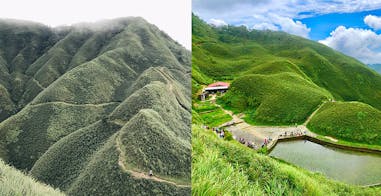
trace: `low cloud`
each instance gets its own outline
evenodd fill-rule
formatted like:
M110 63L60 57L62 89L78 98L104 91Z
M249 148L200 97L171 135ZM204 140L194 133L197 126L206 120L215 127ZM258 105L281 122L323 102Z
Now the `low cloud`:
M376 30L377 30L381 29L381 17L371 15L367 15L364 19L365 24L366 24L370 27Z
M210 24L217 27L224 26L228 25L227 24L225 21L218 19L213 19L213 18L209 20L209 24Z
M356 28L347 28L343 26L340 26L330 33L330 36L323 40L320 40L319 42L337 50L342 52L347 55L351 56L358 59L366 64L374 64L381 63L381 35L375 33L375 31Z
M309 32L312 30L306 26L306 25L299 21L294 21L292 18L280 16L276 14L268 14L266 15L254 15L252 16L256 22L257 23L252 26L253 29L262 30L269 30L282 31L295 35L301 36L307 38L309 37Z
M268 0L193 0L192 2L193 10L207 10L220 12L223 11L228 11L232 9L234 7L238 5L243 5L254 6L267 1Z
M312 30L306 26L306 25L299 21L295 21L292 19L287 17L273 16L274 18L274 23L279 25L281 30L288 33L308 38L309 32Z
M261 30L270 30L277 31L279 30L278 26L275 25L270 23L264 22L262 23L255 24L252 28L254 29Z

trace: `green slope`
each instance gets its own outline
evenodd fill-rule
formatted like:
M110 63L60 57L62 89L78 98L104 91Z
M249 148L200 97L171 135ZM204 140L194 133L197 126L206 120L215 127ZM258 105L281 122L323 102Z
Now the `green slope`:
M141 18L131 17L57 28L53 29L42 25L23 21L0 20L0 107L0 157L17 168L28 171L36 179L61 189L66 193L79 195L120 194L190 194L190 123L191 119L190 82L190 53L164 33ZM142 177L146 175L151 169L157 178L138 178L132 174L137 171ZM129 166L127 171L120 162Z
M247 113L246 118L248 122L253 122L257 124L278 124L301 123L305 121L307 116L314 111L323 100L331 97L330 93L319 87L313 83L293 73L282 72L284 73L267 75L259 74L250 74L236 78L231 85L231 89L221 100L228 106L233 108L238 112L243 112Z
M332 103L327 103L313 116L307 127L313 131L322 135L329 135L347 141L376 145L381 145L381 111L361 102L336 102Z
M36 180L29 176L6 164L0 159L0 170L1 174L0 189L0 195L18 195L33 196L37 195L46 196L61 195L65 195L58 190L41 183L37 182Z

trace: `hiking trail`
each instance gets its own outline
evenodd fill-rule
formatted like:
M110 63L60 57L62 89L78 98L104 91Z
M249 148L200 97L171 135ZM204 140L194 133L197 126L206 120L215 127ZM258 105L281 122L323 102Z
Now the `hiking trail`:
M144 179L151 180L159 182L167 183L178 187L192 187L189 185L179 184L175 182L167 180L154 176L149 176L148 174L141 172L128 169L124 162L125 158L125 157L124 153L121 147L121 143L119 135L116 138L116 148L119 153L118 165L119 165L123 172L126 172L130 174L133 178L140 179Z

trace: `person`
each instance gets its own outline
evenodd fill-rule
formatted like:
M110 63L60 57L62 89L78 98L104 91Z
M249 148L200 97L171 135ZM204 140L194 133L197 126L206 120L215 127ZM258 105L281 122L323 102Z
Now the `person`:
M149 175L150 177L154 175L153 174L152 170L149 170Z

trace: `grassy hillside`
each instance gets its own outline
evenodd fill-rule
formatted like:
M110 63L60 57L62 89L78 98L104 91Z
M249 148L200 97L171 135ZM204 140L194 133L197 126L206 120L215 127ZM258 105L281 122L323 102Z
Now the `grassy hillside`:
M220 139L212 132L203 129L198 125L192 125L192 164L192 194L195 195L377 195L381 192L381 188L364 188L347 185L329 179L318 173L312 173L305 170L271 158L265 155L259 154L235 141L228 141Z
M319 43L281 32L249 30L244 27L227 26L221 27L211 27L196 16L193 16L192 58L193 72L192 84L194 99L202 84L207 84L215 80L232 80L232 90L224 98L225 105L234 111L246 113L248 122L263 124L291 124L303 122L312 112L322 100L331 98L342 101L359 101L367 104L379 110L381 109L381 75L372 70L360 62Z
M361 102L336 102L332 103L326 103L316 114L311 120L308 125L308 128L317 133L324 135L329 135L347 141L376 145L381 145L381 111Z
M22 21L0 20L0 157L18 169L27 171L38 180L71 194L82 195L115 194L164 194L185 195L190 194L190 158L191 150L190 137L191 110L190 71L190 53L164 33L141 18L130 17L52 29L43 25ZM155 178L147 177L149 169L153 171Z
M305 121L307 116L315 110L322 101L331 97L330 93L319 87L313 83L296 74L284 72L284 73L266 75L258 74L250 74L236 78L231 85L231 89L222 99L223 103L237 111L246 113L246 121L258 124L280 124L301 123Z
M6 164L0 159L0 175L1 179L0 184L0 195L16 195L33 196L37 195L46 196L61 195L65 195L58 190L38 182L34 179L32 177L28 176L14 168Z
M231 120L232 120L232 117L228 114L225 113L222 109L223 108L218 107L214 104L213 104L209 101L203 101L205 102L198 101L194 101L192 104L193 109L192 116L193 117L192 121L201 122L211 127L216 127L222 124Z

